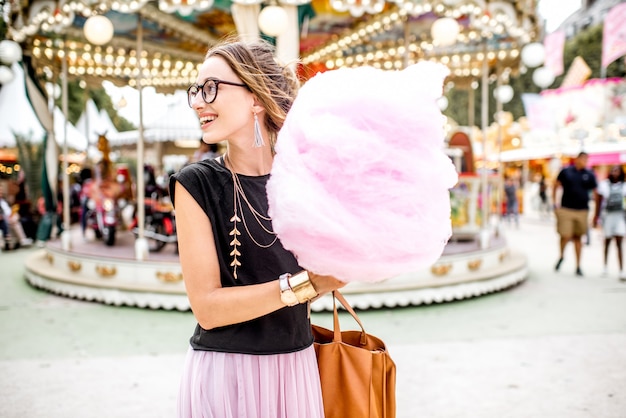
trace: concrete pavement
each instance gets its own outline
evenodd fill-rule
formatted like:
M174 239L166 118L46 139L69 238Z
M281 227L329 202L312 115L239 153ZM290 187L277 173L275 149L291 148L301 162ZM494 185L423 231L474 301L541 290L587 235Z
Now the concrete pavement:
M522 250L529 256L530 276L524 284L500 293L448 304L364 311L359 314L369 332L385 339L398 368L398 418L488 417L626 418L626 283L618 281L615 255L611 254L611 278L600 277L602 252L600 233L594 230L591 245L583 247L583 279L575 276L573 248L569 248L560 273L553 270L557 257L557 239L552 222L523 218L519 229L505 226L504 231L512 249ZM68 299L30 288L23 279L23 261L34 248L0 253L0 417L12 418L88 418L173 417L179 377L187 341L195 323L190 313L117 307ZM313 322L330 327L330 313L313 314Z

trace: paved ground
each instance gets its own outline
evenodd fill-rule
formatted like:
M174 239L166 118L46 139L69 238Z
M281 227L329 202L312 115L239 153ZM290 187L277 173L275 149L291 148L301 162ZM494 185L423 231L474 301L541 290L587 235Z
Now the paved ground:
M583 279L574 276L573 248L569 248L561 273L552 271L557 257L557 239L551 222L524 218L519 229L504 228L511 247L525 251L529 258L530 276L526 282L508 291L459 302L438 305L360 312L368 331L385 339L398 366L398 418L490 417L626 418L626 283L618 282L615 256L611 255L612 276L601 278L601 244L598 232L593 232L591 245L584 247ZM194 321L190 313L121 308L67 299L30 288L23 279L23 260L32 250L24 249L0 254L0 418L88 418L173 417L180 369ZM329 326L329 313L313 314L314 322Z

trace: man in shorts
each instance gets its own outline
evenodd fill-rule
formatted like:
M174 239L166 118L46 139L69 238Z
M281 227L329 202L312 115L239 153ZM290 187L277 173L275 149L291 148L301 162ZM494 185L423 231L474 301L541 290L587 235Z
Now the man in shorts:
M587 233L589 221L589 208L590 192L596 189L597 183L594 173L586 167L588 160L588 154L582 151L575 159L573 164L561 170L557 178L553 192L553 202L557 202L556 195L558 189L562 188L562 194L560 208L555 203L555 213L557 221L557 231L560 237L560 256L554 270L559 270L563 261L565 248L570 239L574 244L576 259L576 276L583 276L580 266L582 247L581 237Z

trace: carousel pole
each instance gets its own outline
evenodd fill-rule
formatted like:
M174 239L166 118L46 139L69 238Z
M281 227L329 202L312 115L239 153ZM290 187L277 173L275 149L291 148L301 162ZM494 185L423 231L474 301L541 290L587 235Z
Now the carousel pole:
M490 243L489 219L489 198L487 164L487 141L489 101L488 100L488 75L489 70L487 54L487 41L485 38L483 46L482 74L481 91L481 116L482 138L482 157L481 186L481 200L482 218L480 236L480 245L482 249L488 248Z
M70 229L71 225L70 212L70 192L68 166L68 137L67 133L68 115L68 77L67 52L66 43L64 40L63 51L64 51L62 63L62 111L64 116L63 141L63 153L62 176L63 216L63 231L61 235L62 246L63 250L68 251L71 249L71 233Z
M407 68L409 65L409 59L410 55L409 51L410 41L409 43L410 33L409 18L408 13L404 18L403 23L404 35L404 45L403 64L403 68Z
M472 80L469 87L468 94L468 125L470 128L473 136L475 121L475 89L473 85L476 81ZM471 141L473 142L474 137Z
M496 217L497 221L496 232L496 236L499 236L502 219L502 204L504 201L504 176L502 158L502 150L503 134L502 119L503 103L500 97L499 92L502 85L502 81L500 71L497 71L496 100L496 108L495 117L498 128L497 135L497 165L498 175L497 180L496 203L497 213Z
M140 13L137 13L137 63L138 67L137 78L137 86L139 94L139 119L137 149L137 204L138 236L135 242L135 258L139 261L147 260L149 253L147 240L144 235L145 231L145 189L144 166L144 135L143 112L142 72L143 70L142 61L143 39L143 34L142 17Z

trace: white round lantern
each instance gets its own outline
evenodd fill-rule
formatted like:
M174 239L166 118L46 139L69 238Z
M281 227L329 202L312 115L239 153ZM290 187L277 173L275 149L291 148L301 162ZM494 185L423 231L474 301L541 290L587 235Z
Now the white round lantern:
M438 101L436 101L439 108L442 112L446 110L448 108L449 102L446 96L441 96L441 97L436 100Z
M112 39L114 32L114 28L112 23L106 16L96 15L88 18L83 28L86 39L91 43L95 45L103 45L107 43Z
M6 40L0 41L0 62L4 63L9 65L22 59L22 50L19 44L12 40Z
M514 91L512 87L509 85L502 85L493 90L494 98L495 98L501 103L507 103L511 101L514 95Z
M274 5L270 5L263 8L259 14L258 19L259 28L260 28L262 32L269 36L275 37L284 33L287 28L288 22L288 17L286 12L282 7Z
M431 35L435 44L442 46L448 46L454 44L460 31L460 27L456 19L448 17L436 19L431 28Z
M349 9L349 4L346 2L342 0L331 0L331 5L333 9L339 12L347 12Z
M3 65L0 65L0 85L2 85L6 84L10 82L14 79L14 74L12 70L8 67Z
M538 86L542 88L546 88L551 85L555 81L555 77L552 71L545 67L538 67L533 73L532 78L534 83Z
M544 62L545 58L545 50L543 44L537 42L527 44L522 48L521 55L522 62L528 67L532 68L540 66Z

